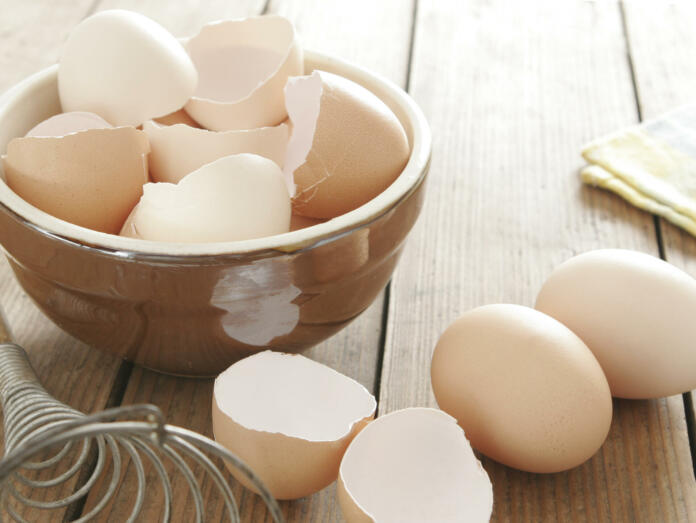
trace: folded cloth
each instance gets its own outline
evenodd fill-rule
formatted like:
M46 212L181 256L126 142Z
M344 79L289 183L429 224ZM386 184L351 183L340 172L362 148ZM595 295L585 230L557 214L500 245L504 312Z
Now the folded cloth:
M615 192L637 207L661 216L696 236L696 105L689 105L637 126L630 127L594 141L583 148L582 155L590 165L581 170L582 182Z

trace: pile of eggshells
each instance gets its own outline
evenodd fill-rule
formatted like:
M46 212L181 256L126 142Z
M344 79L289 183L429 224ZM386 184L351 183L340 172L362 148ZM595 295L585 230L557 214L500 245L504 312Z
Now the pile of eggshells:
M305 357L266 351L239 361L216 378L213 400L213 426L216 439L247 462L279 500L307 496L338 480L338 500L347 522L357 522L489 521L493 506L493 486L472 449L508 466L534 473L556 473L579 466L597 452L608 435L612 417L612 398L651 399L696 389L696 280L670 264L647 254L608 248L581 254L558 266L543 285L533 308L509 304L485 305L466 312L444 331L435 348L431 364L431 384L440 409L408 408L374 418L377 405L373 396L357 382Z
M209 242L242 240L280 234L345 214L372 199L392 183L408 161L409 147L403 128L391 110L371 92L347 79L321 70L304 77L303 55L292 24L281 16L263 16L211 23L191 38L180 41L153 20L128 10L109 10L88 17L72 31L62 51L58 72L58 91L63 112L37 125L24 137L12 139L3 158L6 182L19 196L41 210L65 221L98 231L147 240L175 242ZM298 217L291 228L291 216Z

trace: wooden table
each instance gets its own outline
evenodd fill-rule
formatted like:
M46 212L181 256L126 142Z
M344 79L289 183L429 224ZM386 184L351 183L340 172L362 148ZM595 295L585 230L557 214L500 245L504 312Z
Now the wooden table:
M407 89L422 107L433 129L434 149L426 206L386 293L345 330L307 354L360 381L379 398L379 414L409 406L435 405L429 381L430 354L441 331L462 312L484 303L509 302L531 305L542 282L555 265L575 254L598 247L632 248L660 256L696 276L696 239L608 193L582 186L578 175L580 146L593 138L696 98L696 4L685 2L546 0L533 2L461 0L221 0L168 2L164 0L0 0L0 90L4 90L32 72L55 62L68 31L84 17L100 9L122 7L146 13L178 35L190 34L207 21L262 12L281 13L294 21L306 47L332 53L381 73ZM596 456L584 465L565 473L549 475L526 474L483 459L495 489L494 521L696 521L694 393L652 401L616 401L610 437ZM170 422L209 434L211 381L179 379L150 372L95 351L64 334L38 311L18 286L4 262L0 268L0 297L19 342L26 348L46 388L64 402L87 412L122 403L151 402L161 407ZM289 521L341 521L332 486L311 497L281 504ZM238 489L246 521L262 521L264 512L257 497ZM113 519L131 503L128 490L111 509ZM208 500L213 520L219 519L220 502ZM160 506L148 505L146 522L158 515ZM28 520L40 521L42 514L28 513Z

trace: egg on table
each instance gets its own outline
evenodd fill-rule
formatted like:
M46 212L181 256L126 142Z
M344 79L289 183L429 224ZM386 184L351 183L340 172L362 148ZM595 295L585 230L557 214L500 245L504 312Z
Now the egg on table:
M568 260L556 268L543 285L537 297L536 308L563 323L581 338L595 355L606 375L613 395L624 398L654 398L687 392L696 388L696 280L688 274L663 260L640 252L618 249L602 249L581 254Z
M475 449L503 464L530 472L547 473L567 470L583 463L599 449L608 434L612 416L612 403L607 381L598 362L582 340L557 320L531 308L506 303L479 307L468 311L448 327L438 341L432 357L431 374L433 391L439 407L456 418Z

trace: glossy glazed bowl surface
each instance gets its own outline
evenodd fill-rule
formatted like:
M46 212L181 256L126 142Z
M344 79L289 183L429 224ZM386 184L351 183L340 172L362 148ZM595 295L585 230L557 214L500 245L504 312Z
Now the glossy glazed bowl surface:
M162 372L196 376L215 375L240 358L267 348L295 353L308 348L334 334L367 308L387 283L423 203L425 178L429 165L431 141L428 125L414 101L397 86L363 69L328 56L305 51L306 73L320 69L342 75L368 88L390 106L403 125L411 146L410 160L401 175L388 189L362 207L322 224L276 236L244 241L194 244L149 242L92 231L54 218L23 201L0 179L0 241L19 283L49 318L70 334L92 346ZM12 138L23 135L38 122L60 111L56 80L57 65L27 78L0 98L0 152Z

